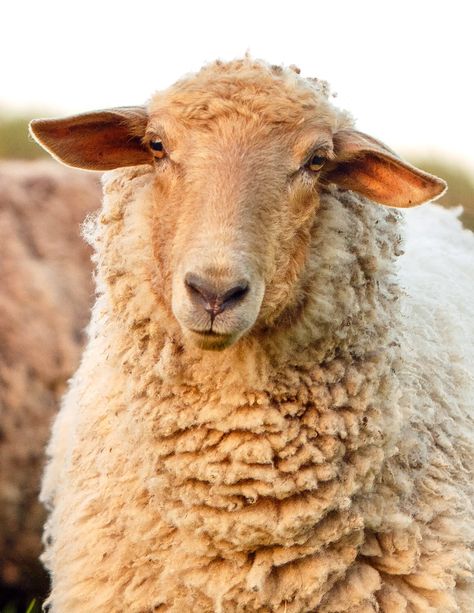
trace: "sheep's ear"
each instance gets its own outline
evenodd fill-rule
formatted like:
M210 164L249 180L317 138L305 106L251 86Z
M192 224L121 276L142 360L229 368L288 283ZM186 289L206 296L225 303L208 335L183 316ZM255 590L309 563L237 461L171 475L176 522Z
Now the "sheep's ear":
M154 157L142 141L147 123L147 114L143 107L121 107L56 119L37 119L30 122L30 132L37 142L41 145L54 157L67 165L85 169L103 171L120 167L152 163Z
M381 142L363 133L353 130L342 130L334 135L334 147L336 158L334 163L330 165L324 180L338 184L342 188L355 191L378 203L401 208L414 206L433 199L441 195L446 190L446 184L443 180L416 168L403 161L392 151Z

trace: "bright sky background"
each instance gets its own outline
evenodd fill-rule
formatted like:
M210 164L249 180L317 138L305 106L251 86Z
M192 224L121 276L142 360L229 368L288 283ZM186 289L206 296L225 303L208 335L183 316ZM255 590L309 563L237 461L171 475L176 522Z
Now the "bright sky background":
M16 0L2 3L2 30L0 36L0 107L16 110L35 109L61 114L145 102L154 90L165 88L181 76L216 58L231 59L250 51L252 55L274 63L297 64L305 75L327 79L337 93L336 104L350 110L357 120L359 128L379 138L398 151L435 153L461 162L468 168L474 168L474 100L473 67L474 61L473 2L468 0L398 0L394 1L372 0L199 0L126 0L36 1Z

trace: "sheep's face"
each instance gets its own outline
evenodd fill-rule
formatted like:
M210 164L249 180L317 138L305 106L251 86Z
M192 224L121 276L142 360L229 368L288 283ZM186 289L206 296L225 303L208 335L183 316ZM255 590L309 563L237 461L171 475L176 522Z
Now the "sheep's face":
M33 134L59 158L73 165L100 170L146 163L154 165L152 248L160 278L159 292L180 324L185 338L204 349L224 349L249 331L271 325L277 317L300 302L313 225L318 208L320 191L330 182L359 192L380 203L403 207L417 204L438 195L444 189L444 183L405 164L379 142L353 130L348 116L336 110L328 101L324 85L298 77L295 72L247 60L226 64L216 64L154 96L147 109L133 108L114 109L63 120L41 120L32 124Z
M223 348L231 344L258 323L266 325L296 297L294 287L303 273L309 245L311 225L318 206L319 169L315 163L316 156L321 163L332 155L331 132L323 121L310 120L296 129L289 131L286 125L269 125L257 116L243 116L236 112L224 117L218 115L203 122L190 120L186 123L174 114L166 113L170 103L159 99L152 105L147 132L150 143L162 142L167 155L155 161L156 172L155 189L156 222L153 229L153 246L163 277L163 286L171 301L172 310L186 337L203 348Z
M153 243L160 269L164 271L163 287L186 338L204 349L219 349L227 347L253 328L270 325L278 315L299 301L298 284L303 276L310 243L311 229L318 206L321 171L334 158L332 134L349 122L312 85L297 78L293 71L265 70L260 67L230 74L225 68L202 74L178 84L167 92L155 96L149 105L145 142L154 156L156 212Z

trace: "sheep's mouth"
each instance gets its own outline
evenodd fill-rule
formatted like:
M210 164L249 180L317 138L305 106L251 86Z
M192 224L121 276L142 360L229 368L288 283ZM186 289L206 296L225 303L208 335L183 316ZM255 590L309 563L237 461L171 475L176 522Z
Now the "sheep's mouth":
M211 329L207 330L197 330L191 329L191 333L192 332L199 335L211 337L221 337L229 336L225 334L221 334L216 332Z
M198 330L190 329L189 331L193 342L200 348L206 350L221 350L226 348L233 344L239 335L230 333L228 334L217 333L211 329L207 330Z

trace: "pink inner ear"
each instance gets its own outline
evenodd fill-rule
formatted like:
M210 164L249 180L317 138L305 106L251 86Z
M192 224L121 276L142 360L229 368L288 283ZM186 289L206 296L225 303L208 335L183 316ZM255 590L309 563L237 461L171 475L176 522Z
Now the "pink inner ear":
M345 131L335 136L334 140L338 157L341 161L325 176L327 180L335 183L341 187L355 191L378 203L396 207L407 207L414 206L435 198L444 192L446 185L443 181L404 162L380 142L358 132Z
M132 108L101 111L60 119L49 119L32 121L30 129L33 135L53 156L66 164L84 169L104 171L127 166L152 163L152 154L141 142L146 126L146 115L144 110L138 111Z

